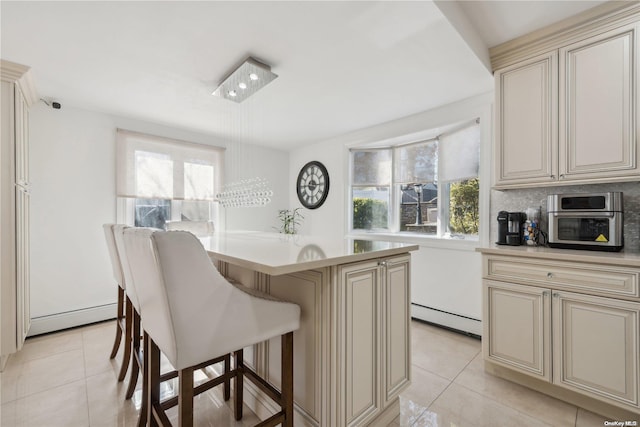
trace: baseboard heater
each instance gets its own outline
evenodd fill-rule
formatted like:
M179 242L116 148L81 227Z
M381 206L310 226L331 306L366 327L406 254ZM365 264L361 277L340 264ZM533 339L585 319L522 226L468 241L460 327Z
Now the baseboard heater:
M43 316L37 317L31 319L31 326L27 336L29 337L71 328L116 318L117 303L109 304Z
M443 326L460 332L478 337L482 336L482 324L481 320L441 310L414 303L411 303L411 317L417 319Z

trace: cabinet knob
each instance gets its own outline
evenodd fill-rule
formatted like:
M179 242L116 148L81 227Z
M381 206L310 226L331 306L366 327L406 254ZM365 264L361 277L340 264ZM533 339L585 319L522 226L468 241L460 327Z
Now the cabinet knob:
M548 272L547 274L547 278L551 279L552 277L553 279L553 274L552 272Z
M549 295L549 291L544 291L543 290L542 295L546 297L547 296Z
M564 179L565 175L564 174L560 174L559 178L560 176L560 179Z
M387 266L387 261L379 261L378 264L378 266L385 267Z
M555 175L551 174L553 175L550 175L551 180L552 179L555 179Z
M555 292L551 295L555 298L558 298L559 297L559 293Z

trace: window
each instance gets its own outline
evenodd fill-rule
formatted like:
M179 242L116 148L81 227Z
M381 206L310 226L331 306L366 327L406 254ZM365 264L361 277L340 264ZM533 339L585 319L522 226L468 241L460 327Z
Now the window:
M123 200L125 213L125 222L137 226L164 228L165 223L170 220L189 221L217 221L217 207L213 203L214 197L221 183L223 158L224 149L220 148L180 141L122 130L117 131L117 196Z
M479 223L479 174L480 130L479 119L471 122L453 125L445 132L431 139L399 145L377 148L351 149L351 229L355 231L362 230L388 232L403 232L442 237L456 237L477 236Z

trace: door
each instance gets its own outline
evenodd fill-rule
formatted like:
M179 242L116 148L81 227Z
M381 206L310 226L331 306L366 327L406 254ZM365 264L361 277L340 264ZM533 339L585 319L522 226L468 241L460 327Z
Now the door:
M483 338L482 342L484 357L491 361L521 372L551 382L550 356L551 352L551 337L550 290L542 288L484 280L483 284L485 301L484 305Z
M527 184L557 181L557 52L551 52L496 72L496 166L496 186L515 184Z
M560 89L559 97L560 107L559 141L560 151L560 180L569 180L614 177L638 174L638 152L636 144L636 106L637 40L637 26L634 24L607 32L560 49Z
M621 403L639 407L638 391L640 355L639 338L640 304L631 302L566 292L553 292L553 309L554 331L553 335L554 353L554 383L569 389L617 404Z

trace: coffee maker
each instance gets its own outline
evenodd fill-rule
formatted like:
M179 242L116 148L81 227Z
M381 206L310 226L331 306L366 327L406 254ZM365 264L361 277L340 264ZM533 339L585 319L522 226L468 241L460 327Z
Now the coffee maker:
M500 245L510 245L515 246L522 245L524 240L523 229L523 225L526 221L527 218L525 213L521 212L512 212L500 211L497 216L498 226L498 240L496 243Z

